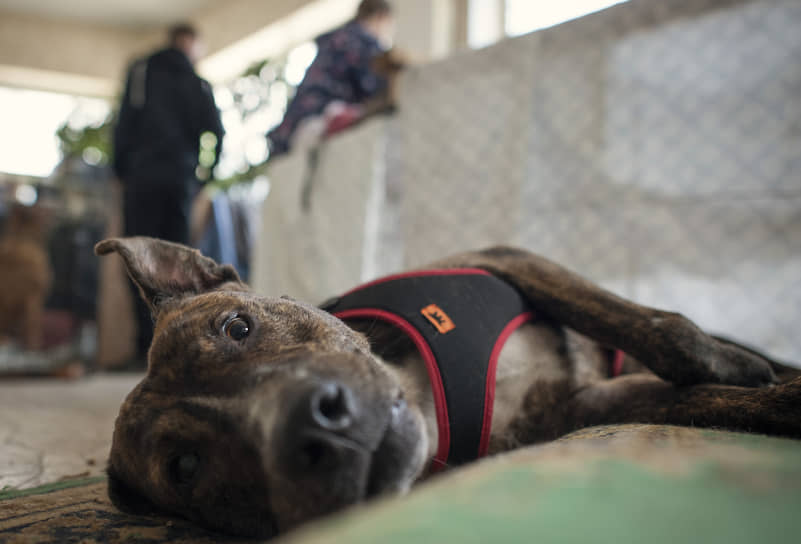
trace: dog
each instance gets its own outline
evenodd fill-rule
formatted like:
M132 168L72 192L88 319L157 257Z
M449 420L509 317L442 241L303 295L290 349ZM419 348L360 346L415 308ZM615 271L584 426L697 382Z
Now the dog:
M45 300L52 281L52 273L45 244L46 236L46 223L44 211L38 206L31 207L15 204L11 208L3 233L0 237L0 340L16 340L24 349L37 350L43 347L43 327L42 320Z
M371 67L374 72L385 78L387 83L385 89L378 96L364 103L365 117L383 113L391 113L396 111L398 102L398 90L400 74L413 63L407 54L396 47L372 58Z
M682 315L651 309L620 298L543 257L519 249L499 247L456 255L431 265L430 272L417 272L373 283L326 303L328 311L287 297L271 298L252 293L229 265L221 265L183 246L144 237L104 240L95 247L98 255L118 253L153 314L155 327L146 376L125 399L116 421L107 471L109 497L120 510L133 513L167 512L227 533L271 538L310 520L374 497L401 493L434 472L478 457L556 438L577 429L600 424L636 422L711 427L801 438L801 373L728 340L711 338ZM451 308L455 303L491 315L497 300L506 311L490 336L492 367L476 370L494 389L463 396L480 397L461 404L481 421L476 422L457 411L444 423L441 412L460 406L461 399L438 400L442 393L459 395L460 374L438 374L430 365L431 355L463 327L470 329L453 346L467 365L483 347L467 347L477 329ZM431 300L415 301L415 293L386 294L413 308L404 321L378 309L352 313L372 303L353 299L398 282L407 286L425 277ZM417 319L417 329L431 328L428 341L407 326ZM610 378L610 352L617 368ZM437 289L454 291L441 299Z

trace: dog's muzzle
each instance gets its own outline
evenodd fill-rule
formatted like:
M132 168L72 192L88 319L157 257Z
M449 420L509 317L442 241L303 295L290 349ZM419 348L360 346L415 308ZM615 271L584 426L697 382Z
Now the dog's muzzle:
M368 365L373 363L353 354L337 355L300 357L284 364L290 371L251 392L248 411L251 417L251 441L259 452L274 510L278 515L280 530L285 530L307 519L324 515L373 496L407 489L422 467L426 448L425 432L421 419L405 402L398 384L391 375Z
M336 381L324 381L314 384L295 394L288 411L288 416L281 429L282 436L277 437L279 446L284 451L282 457L287 469L306 475L315 474L322 478L348 465L359 464L376 449L378 440L387 423L380 413L380 407L367 407L364 400L357 398L350 387Z

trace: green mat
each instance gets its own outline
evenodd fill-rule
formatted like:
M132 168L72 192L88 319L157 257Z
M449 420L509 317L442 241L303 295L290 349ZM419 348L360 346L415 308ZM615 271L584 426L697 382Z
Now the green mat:
M407 497L382 503L308 526L290 537L289 544L360 543L392 544L429 542L446 543L642 543L796 543L801 541L801 442L750 435L661 426L627 425L584 430L557 442L518 451L479 463L459 473L424 484Z
M580 543L594 542L702 543L798 542L801 534L801 441L675 427L627 425L585 430L553 443L512 452L433 479L403 498L380 501L311 524L281 539L289 544L344 543L467 543L539 542ZM204 531L185 521L163 517L136 517L119 513L107 500L103 478L0 493L0 542L199 542L247 542Z

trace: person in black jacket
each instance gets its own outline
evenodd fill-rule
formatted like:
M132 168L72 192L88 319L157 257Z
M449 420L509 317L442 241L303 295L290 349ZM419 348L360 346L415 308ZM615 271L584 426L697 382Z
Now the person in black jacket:
M124 231L126 236L149 236L185 244L189 244L189 215L192 200L199 187L196 171L198 164L201 135L208 132L216 137L216 158L220 153L224 131L210 85L196 74L193 65L199 56L201 44L196 30L186 23L171 27L167 47L133 63L129 70L114 135L113 170L123 186ZM152 338L152 323L148 310L136 295L139 330L137 342L139 359L145 355Z

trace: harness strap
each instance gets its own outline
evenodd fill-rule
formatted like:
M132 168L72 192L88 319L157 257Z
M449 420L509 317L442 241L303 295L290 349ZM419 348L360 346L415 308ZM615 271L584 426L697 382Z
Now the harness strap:
M495 390L495 376L498 358L506 341L517 328L534 317L526 301L511 285L483 270L465 268L421 271L391 276L368 283L324 304L322 308L343 320L378 320L394 325L412 340L425 363L434 398L438 429L438 447L432 466L432 471L473 460L486 454L488 450Z
M507 340L515 330L535 317L527 302L513 286L481 269L463 268L426 270L389 276L367 283L325 303L321 307L344 321L363 320L380 321L394 326L413 341L425 364L434 399L439 444L430 469L436 471L450 465L461 464L486 455L488 450L495 394L495 379L498 359ZM625 353L614 349L609 366L609 375L614 378L622 373Z

